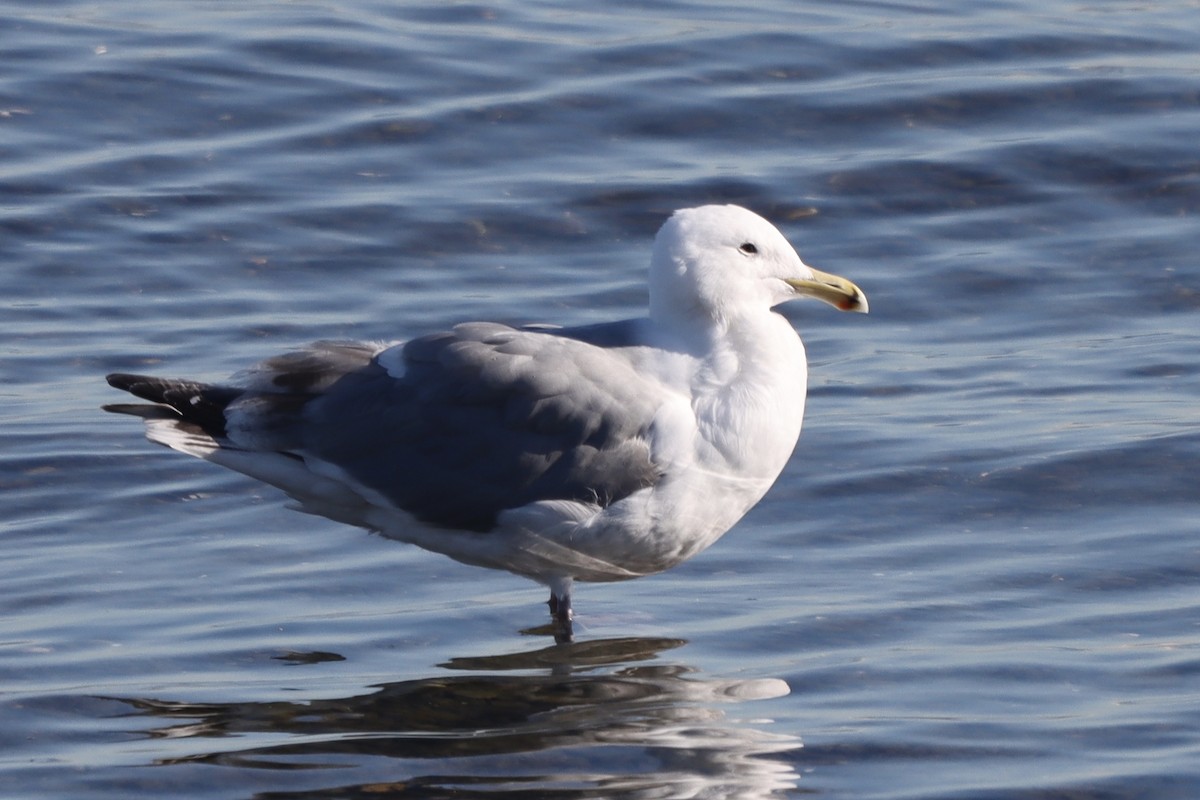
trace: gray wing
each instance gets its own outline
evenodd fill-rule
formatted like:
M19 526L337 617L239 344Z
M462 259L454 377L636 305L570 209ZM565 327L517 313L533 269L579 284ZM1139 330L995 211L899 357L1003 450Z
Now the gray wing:
M493 527L499 512L541 500L574 500L606 506L656 482L661 477L647 442L648 428L663 398L660 387L644 379L610 342L625 344L629 333L618 323L607 332L600 326L576 330L516 330L502 325L471 323L382 352L367 365L346 373L305 405L302 453L335 465L428 524L484 531Z

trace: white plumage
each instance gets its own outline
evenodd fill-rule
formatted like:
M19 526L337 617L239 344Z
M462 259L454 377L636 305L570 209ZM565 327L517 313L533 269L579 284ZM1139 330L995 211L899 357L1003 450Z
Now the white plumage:
M738 521L770 488L793 451L803 420L807 371L803 344L788 322L771 308L799 296L814 296L844 310L867 311L866 298L852 282L808 268L779 231L759 216L737 206L708 206L675 212L656 237L649 278L648 317L579 328L518 328L474 322L398 345L326 341L263 362L220 385L119 374L109 382L155 404L107 407L145 417L149 439L278 486L308 510L480 566L508 570L548 585L560 636L570 636L572 581L617 581L660 572L704 550Z

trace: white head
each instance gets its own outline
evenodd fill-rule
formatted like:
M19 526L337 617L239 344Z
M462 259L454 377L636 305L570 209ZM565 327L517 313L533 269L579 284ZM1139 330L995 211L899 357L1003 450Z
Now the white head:
M767 220L741 207L712 205L676 211L656 235L650 271L650 310L652 318L662 321L680 317L725 325L744 315L762 314L778 304L802 296L814 296L845 310L867 312L866 298L855 285L841 278L814 270L804 264L786 238Z

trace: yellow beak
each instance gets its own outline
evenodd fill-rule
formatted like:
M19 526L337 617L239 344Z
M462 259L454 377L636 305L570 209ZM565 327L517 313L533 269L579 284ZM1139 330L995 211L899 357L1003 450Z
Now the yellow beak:
M813 279L787 279L786 282L800 295L810 296L830 304L843 311L867 313L869 309L865 294L852 282L839 276L812 269Z

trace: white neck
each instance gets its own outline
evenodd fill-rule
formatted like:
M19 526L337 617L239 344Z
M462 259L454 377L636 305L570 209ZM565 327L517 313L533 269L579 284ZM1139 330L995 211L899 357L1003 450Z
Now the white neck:
M803 416L807 375L807 367L803 344L787 320L774 312L740 318L715 341L694 387L693 407L702 438L740 473L773 481L792 453L799 435Z

